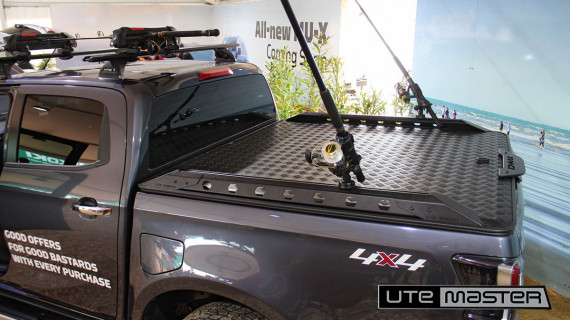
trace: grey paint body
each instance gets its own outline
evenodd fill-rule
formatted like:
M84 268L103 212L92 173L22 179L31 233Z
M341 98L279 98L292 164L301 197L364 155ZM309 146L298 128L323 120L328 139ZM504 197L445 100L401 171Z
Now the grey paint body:
M467 253L484 256L517 257L521 254L520 241L512 236L500 237L433 230L420 228L346 220L202 201L139 193L135 205L133 235L148 232L184 242L184 260L180 269L162 275L150 276L135 272L140 267L132 265L131 279L135 301L133 313L136 319L157 290L175 290L181 286L179 279L185 278L187 284L202 288L206 282L208 289L234 300L251 305L261 311L270 308L289 319L356 319L369 318L379 319L396 314L377 311L377 284L460 284L451 264L451 257L458 253ZM410 262L426 258L425 267L414 271L386 266L363 265L361 260L348 259L359 248L366 248L368 254L379 250L388 253L411 254ZM429 311L425 312L411 311L399 311L399 317L430 318L458 318L463 311ZM131 261L140 260L139 251L132 250ZM133 236L133 247L140 243L137 236Z
M151 99L164 93L196 83L199 70L215 67L215 63L136 63L132 69L152 70L150 81L142 79L141 72L128 75L136 80L127 83L97 79L97 68L40 77L26 76L6 81L5 87L17 86L13 110L8 119L5 140L5 163L0 176L0 220L3 230L11 230L59 241L68 255L97 263L100 275L111 280L112 289L98 287L10 261L8 272L0 278L0 292L9 292L32 302L69 312L74 317L128 318L140 319L149 303L160 294L180 290L192 290L212 293L242 303L273 319L352 319L393 317L394 311L377 310L377 284L460 284L450 261L456 253L509 258L521 257L523 248L521 218L507 231L500 234L472 233L411 225L338 218L312 214L303 210L269 209L238 202L234 204L138 191L146 127ZM104 101L108 109L110 134L109 160L80 170L13 163L22 98L27 93L51 93L62 95L78 95ZM377 251L411 255L409 263L425 258L424 266L413 272L402 266L396 268L363 264L361 260L349 258L359 249L365 249L363 257ZM82 219L71 207L78 197L92 197L113 208L112 215L91 220ZM416 311L401 311L399 318L461 318L463 310L426 310L420 314ZM233 64L235 75L258 73L251 65ZM519 187L514 195L516 215L522 215L522 198ZM160 75L177 73L174 78Z

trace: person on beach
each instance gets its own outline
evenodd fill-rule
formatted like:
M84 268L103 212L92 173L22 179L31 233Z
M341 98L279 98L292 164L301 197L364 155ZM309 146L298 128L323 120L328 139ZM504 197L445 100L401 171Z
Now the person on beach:
M503 129L503 122L501 119L499 126L499 129L501 133Z
M457 113L455 109L453 111L453 119L456 119Z
M511 125L509 121L507 128L507 135L510 135Z
M442 118L441 116L442 119L445 118L445 105L443 105Z
M544 147L545 130L543 128L540 133L539 142L538 146L540 146Z
M451 118L449 116L449 107L447 107L445 111L445 118L447 119Z

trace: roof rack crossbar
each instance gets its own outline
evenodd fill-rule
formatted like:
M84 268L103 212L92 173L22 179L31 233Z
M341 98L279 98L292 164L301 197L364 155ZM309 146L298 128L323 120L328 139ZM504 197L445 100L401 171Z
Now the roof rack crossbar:
M108 62L100 69L100 77L107 78L111 78L124 79L124 70L127 63L135 61L140 57L151 56L148 52L138 52L131 49L130 51L125 50L107 55L103 55L87 56L83 58L84 61L93 62ZM213 50L216 57L216 61L235 62L235 58L231 52L227 48L237 47L239 44L217 44L213 45L201 45L168 52L172 55L180 53L187 53L208 50ZM192 57L185 59L193 59Z
M240 45L236 43L229 43L227 44L202 45L198 45L187 48L183 48L177 51L177 53L181 53L180 58L183 59L194 59L191 53L193 52L200 51L213 50L215 55L216 61L221 62L236 62L235 56L227 48L234 48Z
M35 59L57 58L68 59L75 56L94 54L100 54L105 53L116 52L116 49L105 49L103 50L96 50L80 52L68 52L60 53L44 54L28 55L20 53L17 53L17 55L11 55L11 53L7 53L7 55L0 57L0 80L4 80L9 78L13 72L12 68L16 62L26 62Z

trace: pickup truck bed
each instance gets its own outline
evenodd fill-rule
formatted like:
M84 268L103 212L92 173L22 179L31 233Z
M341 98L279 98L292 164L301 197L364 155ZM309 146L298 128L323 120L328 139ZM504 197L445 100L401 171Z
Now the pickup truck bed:
M331 140L334 130L323 114L306 114L284 121L280 121L193 158L174 171L139 185L144 192L174 194L192 197L224 199L231 202L241 201L262 206L293 206L305 212L309 210L315 213L370 220L396 220L410 224L431 225L441 228L456 230L461 227L479 233L506 234L512 232L513 220L514 180L499 177L499 169L504 166L501 152L510 151L506 134L488 131L461 121L448 121L443 129L437 129L427 120L370 116L345 116L346 127L355 137L356 148L370 157L362 159L361 165L367 180L354 190L342 192L337 186L338 178L326 169L309 165L303 156L306 148L312 148L320 142Z

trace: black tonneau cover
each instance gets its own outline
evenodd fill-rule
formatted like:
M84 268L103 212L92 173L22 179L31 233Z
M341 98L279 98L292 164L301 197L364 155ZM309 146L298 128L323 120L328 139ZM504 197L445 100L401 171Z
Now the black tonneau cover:
M304 158L304 150L335 136L325 114L305 114L285 121L280 121L241 138L193 158L177 170L140 185L143 191L203 197L265 206L269 205L309 212L367 219L405 219L411 223L432 224L441 227L461 227L482 232L510 232L513 227L514 180L516 175L504 175L504 159L509 151L508 137L504 134L483 129L459 120L443 120L444 129L435 128L429 120L372 116L344 116L347 128L355 136L356 146L363 156L361 164L367 180L351 192L337 188L338 178L325 169L309 165Z

